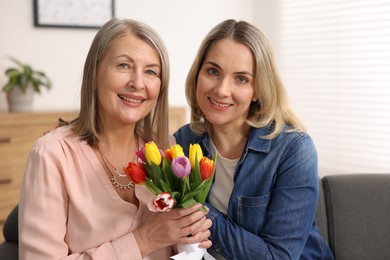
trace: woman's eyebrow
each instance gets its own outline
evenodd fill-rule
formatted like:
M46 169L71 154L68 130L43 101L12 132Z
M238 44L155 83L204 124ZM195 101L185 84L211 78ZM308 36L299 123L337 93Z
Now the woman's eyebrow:
M253 77L253 74L250 72L245 70L243 71L238 71L233 74L242 75L248 75ZM216 67L221 70L223 70L223 68L218 64L212 61L209 61L205 62L205 64L209 64Z
M218 68L221 70L223 70L221 66L216 63L212 61L207 61L209 62L205 62L205 64L209 64Z

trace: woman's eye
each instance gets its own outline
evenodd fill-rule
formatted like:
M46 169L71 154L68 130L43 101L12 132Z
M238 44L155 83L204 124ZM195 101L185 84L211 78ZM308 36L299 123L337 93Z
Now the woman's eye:
M246 77L242 76L238 76L237 79L237 81L241 84L245 84L249 82L249 81Z
M152 70L148 70L145 72L149 75L152 75L157 76L158 75L156 71Z
M119 67L124 69L129 68L129 65L125 63L121 63L120 65L119 63Z
M215 76L218 75L218 70L214 68L209 68L207 71L209 75Z

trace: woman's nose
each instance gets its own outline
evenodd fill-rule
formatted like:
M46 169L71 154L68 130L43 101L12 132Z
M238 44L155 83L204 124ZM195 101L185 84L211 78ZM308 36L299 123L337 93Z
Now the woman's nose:
M218 82L216 88L216 92L217 90L218 95L223 96L227 96L229 93L230 89L229 82L227 78L221 78Z
M137 90L141 90L144 89L144 81L142 75L142 73L137 71L132 71L130 74L128 85L128 86Z

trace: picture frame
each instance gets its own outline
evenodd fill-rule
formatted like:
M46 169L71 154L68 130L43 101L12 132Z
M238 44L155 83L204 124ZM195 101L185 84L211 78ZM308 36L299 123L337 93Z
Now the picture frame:
M52 27L75 28L99 28L107 21L114 17L114 0L39 0L34 0L34 26L39 27Z

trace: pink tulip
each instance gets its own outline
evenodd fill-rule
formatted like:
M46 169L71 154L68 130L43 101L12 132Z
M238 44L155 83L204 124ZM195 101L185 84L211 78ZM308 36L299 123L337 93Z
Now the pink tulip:
M136 154L138 157L142 162L146 162L145 151L145 146L143 146L143 147L136 151Z
M172 161L172 169L175 175L179 178L183 178L189 176L191 172L191 166L190 162L188 158L184 156L179 156L181 157L174 158Z

